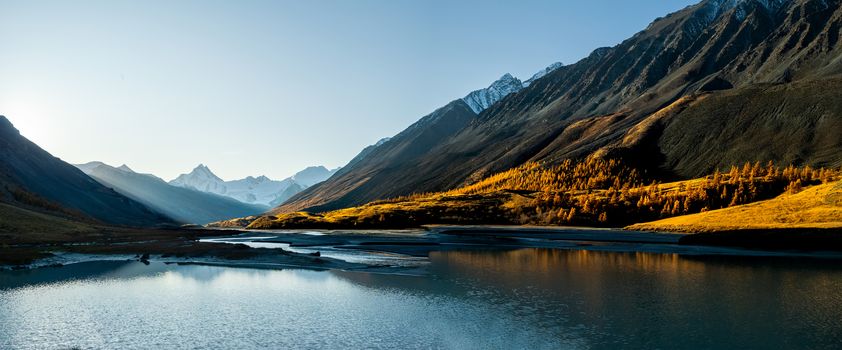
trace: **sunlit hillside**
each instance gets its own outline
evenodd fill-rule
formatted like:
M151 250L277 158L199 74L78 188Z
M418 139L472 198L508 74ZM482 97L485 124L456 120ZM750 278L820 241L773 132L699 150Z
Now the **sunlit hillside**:
M701 213L670 218L648 223L632 225L629 229L687 232L705 232L729 230L789 228L842 228L842 181L835 181L830 183L814 186L797 193L786 193L772 199L744 205Z
M293 213L258 218L250 224L249 228L284 228L305 227L336 228L359 227L403 227L427 224L501 224L580 225L614 227L732 207L772 198L785 193L795 193L808 186L832 182L841 177L838 170L787 167L782 168L769 164L762 166L758 163L734 167L724 173L717 172L704 178L668 183L660 183L648 179L647 175L613 160L591 159L581 162L565 161L561 165L549 167L536 163L531 163L497 174L471 185L440 193L419 194L374 202L362 206L321 213Z

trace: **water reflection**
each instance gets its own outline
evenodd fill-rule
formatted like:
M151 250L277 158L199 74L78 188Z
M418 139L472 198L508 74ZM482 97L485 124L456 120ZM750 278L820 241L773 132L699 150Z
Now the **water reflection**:
M87 263L28 271L0 272L0 348L213 348L315 348L606 348L833 348L842 342L838 318L842 311L842 269L837 261L772 258L683 257L675 254L626 253L543 249L524 249L512 251L463 251L435 252L430 255L429 275L420 277L344 272L321 272L294 270L268 270L114 262Z
M814 347L833 346L842 343L842 327L837 323L842 311L842 265L836 260L809 260L792 258L699 256L687 258L676 254L626 253L544 249L524 249L513 251L479 251L435 252L430 255L435 280L423 279L402 284L379 276L345 276L350 280L370 288L402 288L411 292L443 294L497 306L506 313L548 329L576 329L587 339L589 347L608 348L619 346L686 348L718 348L725 344L753 348L767 348L787 344L797 347Z

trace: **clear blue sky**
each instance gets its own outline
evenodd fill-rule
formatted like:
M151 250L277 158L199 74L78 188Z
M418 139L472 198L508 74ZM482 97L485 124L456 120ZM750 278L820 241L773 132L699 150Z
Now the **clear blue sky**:
M407 1L403 0L269 1L76 1L0 0L0 109L25 135L53 154L73 164L97 159L115 165L125 163L138 171L149 172L170 179L202 162L226 180L262 174L281 179L309 165L342 166L366 145L396 133L434 109L477 88L484 87L506 72L523 78L553 62L574 63L599 46L612 46L642 29L654 19L696 2L692 0Z

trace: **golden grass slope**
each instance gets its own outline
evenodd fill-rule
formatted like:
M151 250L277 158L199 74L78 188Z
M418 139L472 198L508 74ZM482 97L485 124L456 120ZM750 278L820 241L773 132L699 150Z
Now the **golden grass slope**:
M842 180L810 187L800 192L793 194L783 194L773 199L712 211L669 218L657 221L632 225L626 228L636 230L669 231L676 232L692 232L697 233L736 230L762 229L803 228L842 228Z
M842 178L838 171L828 169L796 168L791 166L782 169L771 164L765 165L747 163L741 167L734 166L728 173L715 172L712 176L663 184L643 178L636 169L628 167L617 161L592 158L580 162L566 161L554 166L530 163L499 173L474 184L444 192L419 194L372 202L361 206L320 213L301 212L264 216L213 224L224 227L246 225L252 229L326 228L401 228L435 224L490 224L622 227L627 225L736 206L774 198L785 192L796 192L804 186L835 182Z
M25 233L35 235L71 235L85 233L95 232L96 228L93 225L57 216L34 211L18 207L4 203L0 203L0 238L5 234L10 234L20 235Z

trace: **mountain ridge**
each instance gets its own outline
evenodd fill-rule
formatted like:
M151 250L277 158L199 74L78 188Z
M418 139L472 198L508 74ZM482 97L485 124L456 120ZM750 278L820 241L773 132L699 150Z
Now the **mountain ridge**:
M842 56L839 44L842 11L839 0L739 1L705 0L654 21L646 28L613 47L597 49L577 63L559 67L520 90L509 94L479 113L451 117L452 130L435 132L435 122L429 122L432 115L423 118L400 134L423 135L430 132L434 137L395 137L334 178L297 195L273 212L324 211L417 192L440 191L469 183L529 161L557 162L603 154L641 160L648 171L659 172L668 178L696 176L741 158L749 158L753 161L792 161L798 164L841 164L839 153L824 152L820 157L788 157L788 153L809 152L809 140L802 139L775 152L754 148L747 142L733 143L743 154L718 157L703 149L681 146L672 149L675 138L707 143L713 136L702 129L686 130L666 124L691 118L691 114L706 107L721 132L731 133L743 130L758 135L774 137L788 128L803 128L804 134L829 132L801 119L786 104L791 102L771 99L752 89L769 84L798 90L805 96L824 86L836 86L832 78L842 73ZM750 112L731 124L723 115L732 111L732 103L724 104L719 97L699 101L686 111L674 111L675 116L654 125L670 132L663 134L651 128L650 137L621 152L608 152L621 147L623 139L635 126L682 98L703 94L723 95L727 92L785 111L774 116L779 122L775 129L759 124L745 123ZM834 103L825 103L822 111L809 117L828 119L828 126L834 125L842 113ZM691 168L674 161L663 162L678 154L691 159L701 156L702 161ZM418 151L404 156L382 157L408 148ZM838 149L831 141L824 149ZM816 81L813 85L794 82ZM829 96L840 99L832 90ZM423 150L410 145L425 145ZM454 108L453 102L443 108Z
M169 184L175 186L223 196L237 200L243 203L270 206L279 205L298 192L326 179L334 174L339 169L329 170L323 166L314 166L308 167L283 180L273 180L264 175L256 177L252 176L237 180L226 181L217 176L205 164L200 164L189 173L179 175L176 179L170 181Z
M93 162L77 166L89 176L106 186L154 210L186 224L203 224L231 218L259 214L265 211L269 207L246 204L231 198L171 185L159 178L152 175L136 173L126 166L115 167L99 162ZM97 166L91 167L92 163Z
M95 221L112 225L146 227L175 224L172 219L151 210L142 204L98 183L80 170L52 155L24 137L19 132L6 117L0 115L0 201L27 208L36 208L41 211L69 215L76 220Z

